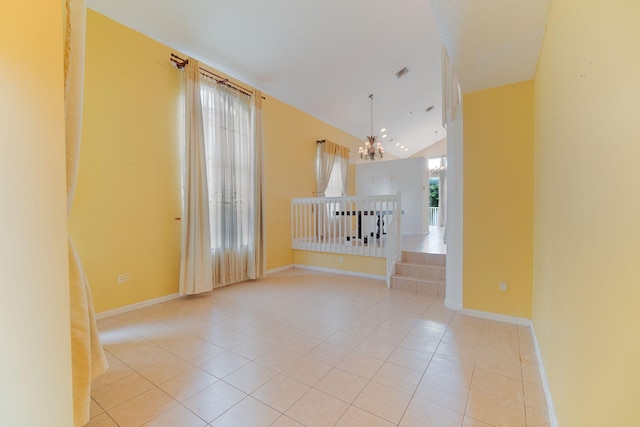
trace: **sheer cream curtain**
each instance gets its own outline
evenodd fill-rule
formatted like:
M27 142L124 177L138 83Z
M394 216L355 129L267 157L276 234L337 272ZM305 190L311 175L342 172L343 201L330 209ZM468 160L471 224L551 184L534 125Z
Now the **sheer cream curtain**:
M345 147L327 140L318 140L317 145L316 168L316 182L317 186L316 193L316 197L325 197L330 182L335 168L339 168L340 175L339 180L342 188L340 192L342 196L346 195L348 163L349 150ZM327 205L327 209L322 212L318 212L316 221L317 227L316 233L322 238L327 238L326 231L332 228L331 217L332 219L331 211L335 210L335 206Z
M183 177L184 186L183 201L182 249L180 280L180 293L184 295L195 294L213 290L213 275L211 259L209 199L203 115L201 100L201 79L199 62L190 58L184 69L185 135Z
M322 140L317 142L316 173L316 185L317 183L316 194L317 197L324 197L331 176L339 146L331 141Z
M255 172L255 187L253 208L254 237L253 249L250 253L248 264L248 279L256 279L264 276L265 266L265 251L263 250L264 240L264 199L263 195L264 190L263 147L262 95L260 91L254 91L253 119L254 153L253 157Z
M346 195L347 189L347 180L349 153L349 149L345 147L327 140L319 140L317 144L316 169L316 182L317 186L316 193L317 197L324 197L335 165L337 164L340 169L342 185L342 196Z
M242 281L261 274L256 267L256 260L262 256L262 251L256 252L256 241L261 247L261 215L256 215L260 209L256 204L260 199L260 168L257 168L257 157L252 116L252 101L251 97L203 76L201 92L207 157L208 190L211 230L210 238L213 264L213 283L214 287Z
M69 264L71 344L71 351L74 416L74 426L81 426L89 422L90 394L91 380L106 371L107 363L97 330L93 302L87 278L70 234L68 238ZM86 6L84 0L65 0L65 65L64 69L65 89L65 122L66 144L67 192L68 215L70 215L75 190L80 150L83 98L86 18Z

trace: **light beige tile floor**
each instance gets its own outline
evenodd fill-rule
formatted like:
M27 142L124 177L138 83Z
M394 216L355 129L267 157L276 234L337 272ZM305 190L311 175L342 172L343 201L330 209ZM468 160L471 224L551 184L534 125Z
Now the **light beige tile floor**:
M435 254L446 254L446 246L444 243L444 227L437 227L429 226L429 234L409 233L403 233L401 241L401 249L405 251L411 251Z
M90 426L345 426L548 426L547 409L529 328L470 317L446 309L440 297L388 289L382 281L293 269L256 281L229 286L205 295L178 299L99 320L99 327L110 365L110 370L93 382Z

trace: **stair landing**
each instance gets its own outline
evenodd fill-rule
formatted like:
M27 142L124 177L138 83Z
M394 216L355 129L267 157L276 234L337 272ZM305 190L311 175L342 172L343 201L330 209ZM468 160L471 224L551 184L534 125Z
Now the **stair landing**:
M428 234L410 233L403 233L401 237L401 250L405 251L435 254L446 254L446 246L444 242L444 235L445 229L442 227L436 227L430 226Z

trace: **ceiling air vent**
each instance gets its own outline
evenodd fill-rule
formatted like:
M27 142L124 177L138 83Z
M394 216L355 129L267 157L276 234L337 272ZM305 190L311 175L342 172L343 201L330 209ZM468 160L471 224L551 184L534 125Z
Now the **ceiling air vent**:
M407 67L405 67L403 68L397 72L396 73L397 78L400 78L407 74L409 71Z

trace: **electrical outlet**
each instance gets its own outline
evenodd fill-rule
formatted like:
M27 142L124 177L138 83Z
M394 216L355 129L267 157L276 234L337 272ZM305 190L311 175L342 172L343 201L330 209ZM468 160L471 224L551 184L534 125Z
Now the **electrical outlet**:
M124 282L124 276L123 274L119 274L117 278L117 283L119 284L123 284Z
M130 279L128 272L127 274L124 274L124 283L129 283Z
M507 291L507 282L500 282L499 285L499 290L505 292Z

